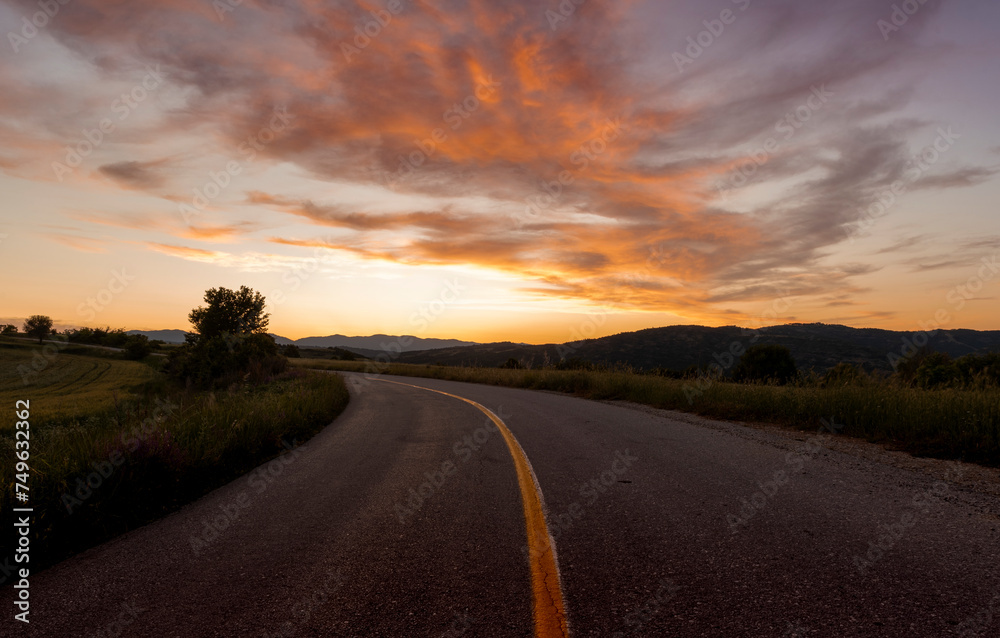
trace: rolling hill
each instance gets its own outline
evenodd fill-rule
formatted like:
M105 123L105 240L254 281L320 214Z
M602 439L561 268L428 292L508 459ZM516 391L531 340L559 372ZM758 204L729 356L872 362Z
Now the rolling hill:
M729 360L727 354L734 345L745 347L755 344L777 344L789 347L800 369L823 371L845 361L873 370L892 370L889 354L902 355L907 343L921 344L923 333L854 328L838 325L816 324L790 324L764 328L754 331L737 327L669 326L562 344L530 345L507 342L403 353L393 360L402 363L497 366L513 358L528 366L553 364L565 359L578 358L588 362L612 365L621 363L635 368L648 370L661 367L681 371L693 365L706 365L717 362L726 367ZM959 330L941 330L928 338L928 348L955 356L1000 349L1000 331Z
M293 340L275 334L271 334L279 345L295 344L301 347L326 348L344 348L377 354L383 351L383 345L389 345L394 350L398 344L402 352L431 350L441 348L453 348L474 345L474 342L463 341L454 339L421 338L413 336L398 336L379 334L362 337L354 337L342 335L316 336ZM159 340L169 343L184 343L186 331L172 329L170 330L130 330L127 334L142 334L153 340Z

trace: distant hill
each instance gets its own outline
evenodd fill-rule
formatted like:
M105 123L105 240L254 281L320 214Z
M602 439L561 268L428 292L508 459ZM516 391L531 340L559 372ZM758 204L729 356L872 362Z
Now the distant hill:
M404 363L497 366L514 357L526 365L538 366L556 363L563 359L577 358L594 363L613 364L621 363L640 369L665 368L681 371L693 365L707 365L716 361L716 354L724 367L729 359L726 355L732 345L777 344L789 347L800 369L823 371L845 361L873 370L891 370L888 353L900 354L907 339L912 340L917 333L872 329L859 329L838 325L816 324L790 324L760 329L756 332L733 326L715 328L699 326L674 326L650 329L564 344L529 345L504 342L420 352L405 352L393 360ZM966 354L1000 350L1000 331L946 330L938 332L929 339L929 348L957 357Z
M398 344L403 353L416 350L425 351L441 348L453 348L474 345L476 343L452 339L419 338L412 336L395 336L380 334L364 337L352 337L341 335L333 335L322 337L310 337L293 340L273 333L272 336L279 345L293 344L304 347L334 348L339 347L349 349L365 356L373 356L383 352L382 346L387 344L393 352ZM161 340L168 343L184 343L186 331L180 330L130 330L128 334L142 334L153 340Z
M309 337L296 340L295 345L310 347L343 347L351 350L362 349L378 353L383 351L383 344L393 352L398 345L402 352L433 350L443 348L458 348L472 346L476 343L452 339L421 338L413 336L397 336L377 334L366 337L350 337L342 335L333 335L322 337Z
M129 334L141 334L146 336L151 340L159 340L168 343L184 343L186 331L182 330L177 330L169 329L167 330L130 330L126 332Z
M900 354L907 338L912 341L917 333L817 324L792 324L763 328L756 332L737 327L671 326L618 334L606 337L562 344L533 345L507 342L480 344L457 340L377 335L358 337L335 335L292 340L273 334L278 343L318 348L342 348L372 359L400 346L402 353L393 357L393 361L405 363L457 365L495 367L513 358L532 366L552 365L564 359L578 358L586 361L611 365L620 363L646 370L661 368L683 370L693 365L707 365L716 361L717 353L724 366L731 346L771 343L789 347L800 369L823 371L845 361L873 370L891 370L888 353ZM941 330L929 338L929 348L957 357L966 354L1000 350L1000 331L957 330ZM183 343L185 330L159 330L155 331L131 331L170 343Z

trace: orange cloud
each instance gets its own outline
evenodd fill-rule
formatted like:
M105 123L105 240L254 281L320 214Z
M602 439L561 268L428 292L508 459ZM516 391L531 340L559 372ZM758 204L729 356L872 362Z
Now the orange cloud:
M161 64L183 97L183 107L161 106L157 140L188 133L219 155L239 157L245 172L210 208L222 214L247 191L244 202L282 222L310 225L334 238L270 240L288 246L321 245L363 257L414 265L476 265L519 276L530 294L701 316L739 316L729 305L769 298L776 289L837 306L861 289L853 280L872 272L846 259L827 261L863 208L906 174L910 142L927 125L900 115L907 104L906 91L867 94L888 72L923 51L910 36L872 45L856 24L873 24L883 9L857 0L835 12L820 3L773 2L741 17L740 29L767 42L760 55L781 53L781 65L761 64L736 32L683 74L675 69L659 32L653 38L642 17L677 27L668 41L684 42L688 13L703 9L698 3L650 5L589 0L557 27L545 18L546 7L528 0L501 3L473 0L443 9L417 0L383 24L372 23L371 12L384 10L379 2L244 3L223 15L195 0L130 4L74 0L74 20L53 21L51 32L110 76L121 71L108 51L137 50L141 63ZM142 154L103 163L97 171L122 188L141 189L183 204L219 165L207 166L201 154L173 155L166 164L153 144ZM237 243L265 225L229 219L184 227L157 220L144 227L189 240ZM152 241L150 248L176 257L244 268L264 268L281 257L189 248ZM992 168L934 168L912 186L937 189L977 185L995 175ZM55 126L32 110L46 93L21 81L0 108L42 131ZM236 150L250 140L259 145L254 166L286 166L313 179L313 189L277 178L263 184ZM774 126L801 109L824 81L835 89L832 100L784 135ZM347 204L336 195L340 184L396 194L365 205ZM276 106L288 111L290 124L279 132L268 129ZM914 36L937 10L928 8L907 29ZM15 136L18 155L37 153L27 136ZM750 165L753 174L739 183L733 177ZM110 221L139 231L139 222Z

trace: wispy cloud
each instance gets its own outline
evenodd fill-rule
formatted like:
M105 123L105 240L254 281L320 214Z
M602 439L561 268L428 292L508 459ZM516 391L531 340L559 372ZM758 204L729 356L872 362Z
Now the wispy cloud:
M280 255L268 253L250 252L236 253L152 242L147 242L146 247L156 252L186 260L249 272L263 273L272 272L288 272L298 268L308 267L311 271L317 267L315 259L307 257Z
M78 251L89 253L106 253L108 242L104 240L61 233L48 233L44 236L51 240Z
M126 189L149 191L176 203L202 196L217 213L182 226L178 217L151 226L182 240L237 243L264 227L245 211L271 215L297 230L274 232L273 244L304 247L317 244L365 258L411 265L476 265L518 276L527 294L625 304L636 309L727 314L732 304L768 299L775 288L831 306L848 305L863 286L857 281L877 270L851 259L830 259L862 212L906 176L921 139L940 125L908 113L922 67L950 50L921 36L940 13L940 3L929 3L888 41L875 26L887 8L862 0L823 4L775 0L749 3L738 24L681 74L667 61L703 28L701 3L625 3L590 0L555 30L534 0L449 2L441 6L411 1L375 34L361 37L373 6L366 3L243 3L220 19L210 4L176 0L128 4L75 0L48 30L98 75L124 81L148 66L162 68L174 91L142 125L158 139L197 138L200 152L168 155L164 149L136 148L123 126L118 159L98 164L97 173ZM0 130L11 133L19 156L51 161L52 150L81 128L57 124L31 106L63 96L59 86L19 81L0 107ZM184 259L247 269L268 268L282 257L152 243L149 248ZM980 185L996 176L994 166L939 166L912 181L910 189L937 190ZM283 166L313 187L286 178L257 183L263 166ZM264 134L277 105L293 116L281 135ZM93 126L109 99L88 93L85 126ZM877 252L888 256L921 247L924 237L904 238ZM5 123L13 117L26 129L51 131L39 147ZM360 204L338 194L344 185L386 195ZM321 242L304 237L302 226L329 236ZM738 185L733 175L753 169ZM923 271L951 265L927 262ZM129 63L112 54L129 51Z

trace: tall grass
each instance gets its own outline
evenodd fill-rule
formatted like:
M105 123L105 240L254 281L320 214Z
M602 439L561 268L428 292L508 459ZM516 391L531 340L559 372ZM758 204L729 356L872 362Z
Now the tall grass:
M1000 467L1000 390L995 388L930 390L906 387L884 380L868 379L863 383L830 387L806 384L779 386L673 379L624 371L612 372L469 368L391 364L374 368L371 362L296 361L300 366L432 378L569 393L589 399L630 401L658 408L680 410L716 418L774 423L809 430L819 427L820 419L834 420L846 435L882 443L920 455L957 459Z
M170 388L165 381L149 382L135 394L115 397L110 408L77 414L71 418L31 418L30 505L35 505L32 564L49 564L161 516L239 476L309 438L334 419L348 403L347 389L340 376L293 370L261 386L236 386L224 391L196 392ZM14 433L0 431L0 468L4 481L0 507L7 512L13 505Z

